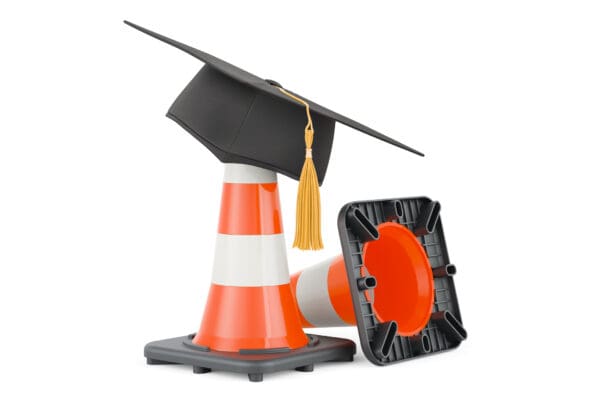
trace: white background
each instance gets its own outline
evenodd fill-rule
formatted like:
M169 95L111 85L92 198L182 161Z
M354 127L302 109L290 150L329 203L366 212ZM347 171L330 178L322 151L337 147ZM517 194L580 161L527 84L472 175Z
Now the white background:
M245 398L344 398L373 395L394 398L459 398L543 395L598 398L597 380L598 340L598 136L600 129L600 11L596 2L571 1L337 2L207 2L155 4L146 1L87 4L83 2L3 2L0 8L0 398L203 398L212 390ZM426 195L439 200L451 259L457 266L456 286L469 339L455 351L381 368L370 364L359 351L354 363L317 365L313 374L288 372L265 376L263 384L250 384L245 376L220 372L198 376L185 367L146 366L141 350L148 341L195 332L201 317L209 282L222 179L222 166L206 149L163 114L202 64L197 60L123 25L124 18L209 52L352 117L426 153L421 159L338 124L331 164L322 191L325 250L317 253L288 252L291 272L340 252L336 228L337 210L352 200ZM279 178L287 243L291 247L297 182ZM316 331L358 340L354 327Z

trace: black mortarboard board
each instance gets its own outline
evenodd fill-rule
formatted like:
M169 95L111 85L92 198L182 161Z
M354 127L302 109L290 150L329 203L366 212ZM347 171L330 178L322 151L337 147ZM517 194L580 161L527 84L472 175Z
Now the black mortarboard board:
M175 47L204 62L204 66L181 93L169 109L167 116L175 121L202 143L222 162L250 164L278 172L298 180L305 160L305 143L302 129L306 123L306 116L303 105L279 91L280 85L273 81L262 79L216 57L127 21L127 25ZM309 104L315 133L312 153L319 184L323 183L330 157L336 121L393 145L422 156L420 152L374 130L295 94Z

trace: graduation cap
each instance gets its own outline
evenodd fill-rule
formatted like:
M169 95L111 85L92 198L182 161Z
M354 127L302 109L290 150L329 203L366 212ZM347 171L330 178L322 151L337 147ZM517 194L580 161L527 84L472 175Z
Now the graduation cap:
M349 118L332 111L286 89L273 80L263 79L209 54L139 26L128 21L124 21L127 25L179 49L200 60L205 64L178 97L167 112L167 116L176 122L204 145L222 162L247 164L275 171L300 181L298 197L296 236L293 246L303 249L322 249L320 234L320 202L318 186L323 183L330 158L334 135L335 123L338 122L378 139L423 157L420 152ZM301 129L304 125L306 131L303 136Z

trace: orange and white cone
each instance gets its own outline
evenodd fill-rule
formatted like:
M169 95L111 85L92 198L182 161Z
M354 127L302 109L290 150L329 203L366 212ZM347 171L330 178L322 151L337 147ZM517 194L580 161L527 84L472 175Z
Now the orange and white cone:
M214 259L212 283L200 328L193 340L195 344L215 350L232 352L280 348L296 349L307 345L308 339L303 331L291 290L281 215L276 173L268 170L243 164L225 164L225 170L219 226Z
M431 315L434 299L434 287L432 270L423 247L412 232L400 224L389 222L378 225L379 239L366 243L363 250L364 265L361 271L362 277L357 284L368 301L372 302L375 315L379 322L394 321L398 324L398 334L402 336L412 336L421 331L427 324ZM296 273L290 279L303 327L325 327L355 325L356 319L343 257L339 255Z

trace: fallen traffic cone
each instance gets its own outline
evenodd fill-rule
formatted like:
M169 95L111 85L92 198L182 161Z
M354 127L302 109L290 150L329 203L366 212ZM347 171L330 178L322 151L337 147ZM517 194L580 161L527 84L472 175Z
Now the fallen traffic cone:
M342 208L338 221L343 254L316 264L291 276L292 289L303 327L357 326L363 350L370 361L380 365L455 347L468 335L462 326L452 277L457 268L449 262L439 214L440 204L425 198L412 198L350 203Z
M375 315L379 322L395 321L397 325L397 333L403 336L411 336L422 330L430 319L434 295L432 271L425 252L415 236L406 228L399 224L389 222L378 226L379 239L366 244L364 251L364 264L359 286L365 289L362 293L367 301L372 301ZM343 256L339 255L297 273L291 277L292 285L303 325L309 327L357 325Z
M381 322L396 321L398 334L405 336L411 336L422 330L430 319L434 296L432 271L425 251L413 233L400 224L388 222L378 226L379 239L366 244L364 251L364 265L362 269L362 277L358 283L363 289L365 299L372 302L376 319ZM304 327L316 327L357 325L343 256L339 255L292 275L291 280L295 296Z

